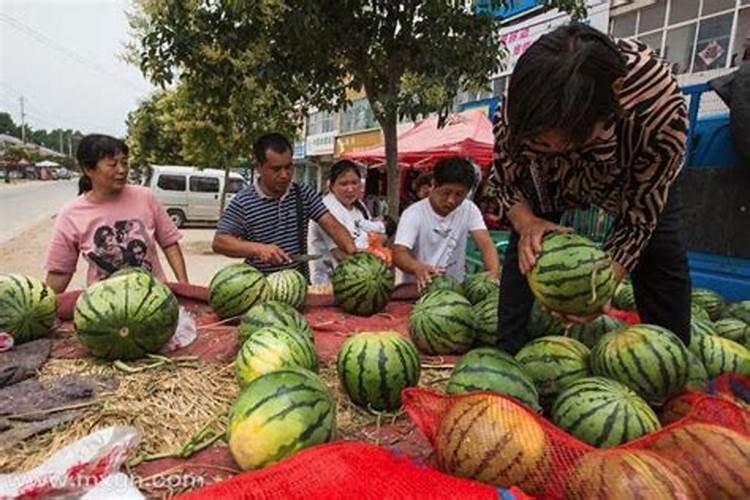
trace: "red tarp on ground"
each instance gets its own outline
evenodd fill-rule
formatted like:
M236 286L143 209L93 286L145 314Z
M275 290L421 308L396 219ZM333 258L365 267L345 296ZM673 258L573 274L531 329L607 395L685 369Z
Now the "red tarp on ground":
M470 158L481 167L486 167L491 163L493 154L493 140L492 125L485 112L480 110L469 110L449 117L444 128L437 129L438 117L429 117L398 137L398 163L418 168L429 168L442 158L456 155ZM385 162L385 146L381 145L367 149L345 153L341 157L365 163L374 164Z

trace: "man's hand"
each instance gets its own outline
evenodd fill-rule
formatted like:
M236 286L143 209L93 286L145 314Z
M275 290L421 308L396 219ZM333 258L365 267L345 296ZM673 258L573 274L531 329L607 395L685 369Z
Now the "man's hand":
M292 261L286 252L275 244L265 244L257 243L254 252L254 257L264 263L269 264L276 265L290 263Z
M445 269L423 263L416 264L414 274L416 278L417 288L420 293L429 285L433 277L443 274Z
M516 228L520 237L518 245L519 263L519 268L524 275L531 271L536 263L537 258L542 249L542 240L545 234L552 232L570 232L572 230L541 218L533 216L527 218L520 224Z

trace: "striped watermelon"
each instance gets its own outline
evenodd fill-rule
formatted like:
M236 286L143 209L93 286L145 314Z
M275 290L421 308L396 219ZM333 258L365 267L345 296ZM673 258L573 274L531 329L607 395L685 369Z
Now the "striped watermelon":
M214 311L222 318L230 318L243 314L256 304L267 299L270 292L268 281L262 273L251 265L244 263L234 263L217 272L209 284L209 294L208 301Z
M308 285L307 279L299 271L292 269L287 269L269 274L267 278L270 289L269 295L270 299L288 304L297 309L301 309L305 304L307 295Z
M536 301L534 301L527 326L527 333L530 337L535 338L546 336L565 335L566 327L562 321L551 314Z
M602 377L588 377L573 382L560 393L552 409L552 418L554 423L574 436L595 447L606 448L619 445L660 429L660 425L657 416L644 400L626 386L614 380Z
M749 325L738 319L732 318L726 318L724 319L720 319L714 323L715 334L744 345L748 345L750 342L750 325Z
M515 356L524 371L532 380L539 394L542 399L553 398L565 387L576 380L589 376L588 360L590 353L590 349L576 339L560 336L549 336L534 340L526 344Z
M460 282L452 276L445 274L432 278L429 284L421 291L421 296L436 290L449 290L457 293L462 294L462 287Z
M334 293L337 304L347 313L363 316L369 316L380 312L387 306L394 288L394 273L383 260L369 253L359 252L345 259L336 267L332 279Z
M601 315L594 320L586 324L580 325L573 325L567 330L567 335L581 342L589 348L593 348L600 338L610 332L626 326L625 322L619 320L606 315Z
M718 320L726 305L726 303L722 296L716 292L712 290L704 288L693 288L691 295L691 303L700 307L706 311L712 321Z
M452 394L476 391L488 391L500 393L514 398L530 407L535 411L541 410L537 391L532 380L523 370L523 366L510 355L500 350L485 347L474 349L460 358L454 367L449 379L446 392Z
M617 309L633 312L637 310L635 299L634 289L631 281L627 280L623 280L616 288L613 298L612 303Z
M237 330L242 343L255 332L263 328L270 327L279 327L293 332L302 334L312 339L313 335L312 329L302 314L288 304L276 301L270 301L257 304L250 309L242 318Z
M607 377L619 381L632 389L649 402L660 404L664 402L672 395L682 390L687 381L689 369L688 349L677 336L668 330L659 326L642 324L628 327L605 335L594 347L591 354L591 369L595 375Z
M18 274L0 274L0 332L8 332L13 338L16 345L43 337L50 333L55 321L57 313L57 303L54 291L41 281L34 278Z
M621 449L616 450L600 450L584 455L565 478L565 499L610 500L633 500L637 499L676 500L701 499L700 490L694 479L670 462L651 452L640 450Z
M498 326L498 303L499 297L492 295L473 305L473 316L476 327L477 337L478 342L485 345L495 346L499 343Z
M353 402L362 407L382 411L392 411L401 407L401 391L405 388L417 385L420 374L420 360L416 349L410 340L394 330L381 332L363 332L350 337L342 346L337 357L337 371L342 386Z
M280 368L293 367L304 368L317 373L318 367L318 360L312 340L307 336L292 332L283 328L273 327L268 327L255 331L242 345L235 360L235 370L240 387L244 387L260 376Z
M645 444L644 447L670 460L695 479L706 498L721 500L750 498L750 438L732 430L720 426L703 423L689 423L684 425L667 430Z
M722 313L720 318L733 318L741 320L750 326L750 300L746 300L728 305Z
M78 338L95 356L110 360L123 359L127 360L140 358L149 353L156 353L164 346L176 331L179 314L179 305L177 299L168 287L154 279L150 273L135 272L125 274L96 283L84 291L77 299L74 312L74 324Z
M724 373L738 373L750 377L750 353L746 347L730 340L716 335L713 326L709 323L693 319L691 323L691 341L690 348L704 364L710 378L714 378Z
M541 494L549 478L551 450L545 431L532 414L509 400L484 394L475 394L456 399L442 416L434 443L436 460L440 469L449 474L477 480L501 487L517 486L528 494Z
M689 364L688 379L685 387L690 389L704 391L706 390L709 377L706 368L696 354L689 350L688 351L688 360Z
M467 299L455 292L444 290L437 290L421 297L417 302L410 313L409 322L409 332L412 340L420 351L426 354L436 355L441 354L459 354L468 350L474 343L477 333L475 329L472 306Z
M326 387L315 374L307 370L296 368L284 368L260 376L243 389L231 408L228 419L227 439L232 456L242 470L259 469L290 456L302 449L331 441L335 435L336 423L336 405L334 399Z
M704 308L692 302L691 307L691 319L708 322L712 321L711 320L709 314Z
M462 293L472 304L476 304L491 295L495 297L495 303L499 294L499 283L491 278L487 273L475 273L467 276L462 283Z
M612 298L616 284L611 258L585 237L570 233L551 233L544 237L541 251L534 267L528 275L528 279L531 290L540 303L551 310L570 315L587 316L599 312Z

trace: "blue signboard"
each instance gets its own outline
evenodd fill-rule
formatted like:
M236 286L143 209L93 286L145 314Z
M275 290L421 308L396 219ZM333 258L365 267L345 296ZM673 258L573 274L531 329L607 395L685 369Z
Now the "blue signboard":
M544 3L540 0L509 0L506 2L510 6L492 9L491 4L493 0L478 0L475 5L476 11L484 13L491 9L495 17L502 18L508 18L513 17L542 5Z
M304 159L305 157L305 143L298 143L294 145L293 158L294 159Z

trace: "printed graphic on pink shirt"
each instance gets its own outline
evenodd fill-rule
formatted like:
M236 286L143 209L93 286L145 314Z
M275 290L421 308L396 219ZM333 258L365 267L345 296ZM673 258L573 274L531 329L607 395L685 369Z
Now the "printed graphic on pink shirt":
M127 267L142 267L152 272L153 267L146 242L147 234L142 222L138 219L118 220L112 225L104 225L97 227L93 234L93 244L94 250L86 254L87 259L96 266L97 279L103 279L120 269Z

